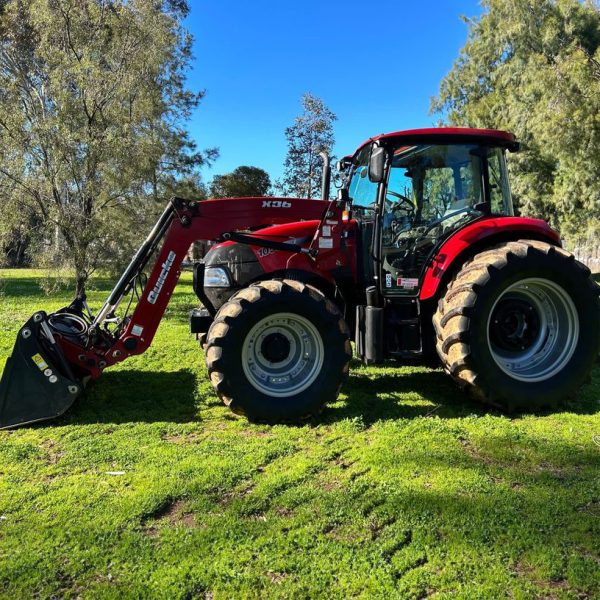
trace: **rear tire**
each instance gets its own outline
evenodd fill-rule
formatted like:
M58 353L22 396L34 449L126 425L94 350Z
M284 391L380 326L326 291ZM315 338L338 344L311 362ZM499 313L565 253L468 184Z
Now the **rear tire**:
M206 362L210 379L218 395L233 412L244 415L250 420L270 423L295 421L318 414L326 403L336 398L348 374L351 351L348 327L336 306L314 287L292 280L270 280L255 284L236 293L218 312L207 336Z
M598 287L590 277L589 269L574 259L573 255L556 246L534 240L522 240L503 244L477 255L465 264L451 282L444 297L440 300L433 321L437 336L437 351L445 370L476 399L509 410L534 410L555 405L574 394L587 379L600 350L600 307Z

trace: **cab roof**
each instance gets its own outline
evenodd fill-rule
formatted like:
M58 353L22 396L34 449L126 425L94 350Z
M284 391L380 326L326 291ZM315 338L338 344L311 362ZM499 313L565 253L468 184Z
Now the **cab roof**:
M378 140L383 144L389 142L393 144L398 143L409 145L427 144L474 143L505 147L512 151L518 150L519 144L513 134L505 131L490 129L462 128L452 127L441 127L437 128L429 128L415 129L393 132L372 137L359 146L355 154L367 145Z

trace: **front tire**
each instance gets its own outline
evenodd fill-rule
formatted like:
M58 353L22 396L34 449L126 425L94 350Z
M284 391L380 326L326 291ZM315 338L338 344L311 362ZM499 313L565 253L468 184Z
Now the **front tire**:
M296 421L319 413L326 403L336 398L348 373L351 354L348 327L336 306L314 287L290 280L270 280L255 284L236 293L218 312L207 336L206 361L210 379L218 395L234 413L246 415L249 420L270 423Z
M573 255L556 246L534 240L522 240L503 244L477 255L465 264L451 282L444 297L440 301L433 321L437 336L437 351L445 370L476 399L509 410L531 410L554 406L574 394L588 377L600 350L600 305L597 286L590 277L589 269L574 259Z

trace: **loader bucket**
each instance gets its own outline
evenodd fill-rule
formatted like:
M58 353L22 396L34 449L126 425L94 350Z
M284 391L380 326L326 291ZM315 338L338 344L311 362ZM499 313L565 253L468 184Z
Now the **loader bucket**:
M48 325L46 312L38 312L33 315L20 330L11 356L7 360L0 383L0 429L14 427L54 418L63 414L73 403L83 390L83 383L76 379Z

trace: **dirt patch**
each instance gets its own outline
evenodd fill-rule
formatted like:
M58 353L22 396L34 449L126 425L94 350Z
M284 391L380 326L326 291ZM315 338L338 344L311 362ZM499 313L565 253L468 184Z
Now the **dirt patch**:
M327 492L331 492L342 488L342 482L335 480L329 480L318 483L318 488L322 490Z
M391 516L385 518L378 521L372 521L369 523L369 527L371 539L373 541L377 539L385 528L395 523L396 519Z
M282 583L288 576L288 574L287 573L279 572L267 571L266 575L270 580L273 584L278 585Z
M219 505L223 506L227 506L236 499L242 499L248 496L253 492L255 488L255 484L249 483L244 487L238 488L216 493L217 497L216 501Z
M152 520L152 524L146 527L146 533L151 536L158 535L160 525L181 526L188 528L196 528L199 526L193 513L188 509L187 502L181 498L164 505L145 519L145 522Z
M333 523L327 523L322 529L323 534L327 536L327 537L340 543L354 545L364 542L369 538L369 533L364 529L353 527L347 524Z
M340 451L339 453L335 453L332 457L330 461L331 464L343 470L346 470L357 462L356 460L347 459L343 457Z
M252 512L246 516L247 520L254 521L266 522L267 520L267 516L262 512Z
M62 457L64 453L60 451L60 446L53 440L46 440L40 445L46 454L46 461L48 465L52 465L57 464Z
M594 516L600 517L600 501L592 501L585 505L578 508L579 512L585 512Z
M278 516L285 517L289 517L293 515L293 511L290 509L286 507L279 506L274 509L274 511Z
M261 431L245 430L241 432L241 436L247 438L273 438L273 433L269 431Z
M545 588L553 590L560 590L567 589L569 586L568 582L563 578L548 581L541 579L535 575L535 568L531 565L519 562L515 565L514 570L515 574L529 581L540 588ZM549 598L554 598L554 596L549 596Z
M204 437L198 433L191 433L189 434L181 434L165 435L161 436L162 440L170 443L182 445L193 444L200 442Z

